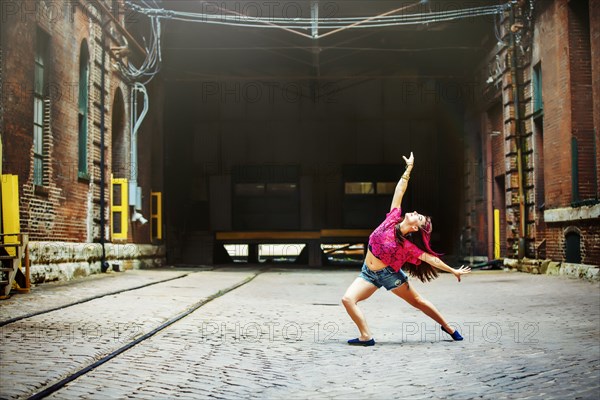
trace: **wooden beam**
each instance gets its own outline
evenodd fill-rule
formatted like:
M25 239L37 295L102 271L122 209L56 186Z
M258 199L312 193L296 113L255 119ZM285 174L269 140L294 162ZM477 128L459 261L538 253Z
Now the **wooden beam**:
M373 230L365 229L322 229L321 232L321 237L361 237L368 238Z
M293 240L312 240L319 239L320 235L318 231L233 231L229 232L216 232L216 240L277 240L286 239Z

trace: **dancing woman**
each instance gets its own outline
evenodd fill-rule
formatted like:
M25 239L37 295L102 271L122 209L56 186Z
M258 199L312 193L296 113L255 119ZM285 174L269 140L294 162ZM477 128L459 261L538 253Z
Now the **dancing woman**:
M370 234L367 254L360 274L346 291L342 299L343 305L360 332L360 337L347 341L350 345L373 346L375 342L366 322L365 316L357 304L369 297L382 286L420 310L440 324L442 330L450 335L455 340L464 340L459 332L450 326L433 304L418 294L408 283L408 277L403 270L424 282L437 277L437 272L433 267L453 274L460 282L461 276L470 272L470 268L462 266L458 269L452 268L439 259L439 254L433 251L430 246L432 227L431 219L416 212L401 214L401 202L407 187L414 162L412 151L409 158L403 157L406 163L406 170L397 184L389 212L383 222Z

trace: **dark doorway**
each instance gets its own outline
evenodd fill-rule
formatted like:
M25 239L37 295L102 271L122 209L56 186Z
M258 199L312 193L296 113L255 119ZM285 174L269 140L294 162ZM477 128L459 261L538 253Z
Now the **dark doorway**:
M576 263L578 264L582 262L581 255L581 237L579 233L570 231L565 236L565 252L566 262L571 263Z

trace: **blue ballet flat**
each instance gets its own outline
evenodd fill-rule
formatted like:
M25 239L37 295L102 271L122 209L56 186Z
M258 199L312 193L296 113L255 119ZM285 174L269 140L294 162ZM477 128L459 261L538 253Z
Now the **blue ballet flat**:
M445 332L449 334L453 339L453 340L458 341L462 341L463 339L463 338L458 331L458 330L455 329L454 333L450 334L442 325L441 328L444 332Z
M357 338L348 340L348 345L363 346L371 346L375 345L375 343L374 339L366 340L368 341L362 341L358 339L360 338Z

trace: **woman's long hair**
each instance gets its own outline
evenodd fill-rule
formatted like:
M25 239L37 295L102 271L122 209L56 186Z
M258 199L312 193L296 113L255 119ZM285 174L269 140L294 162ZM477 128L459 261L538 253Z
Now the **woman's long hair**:
M396 238L402 243L405 239L409 241L420 249L436 257L442 255L431 249L430 240L432 230L432 226L430 217L426 217L426 223L416 232L412 232L404 236L402 234L400 230L400 223L396 224L395 229ZM438 277L438 273L436 269L427 263L423 262L418 265L407 262L402 266L402 270L424 282L430 281Z

